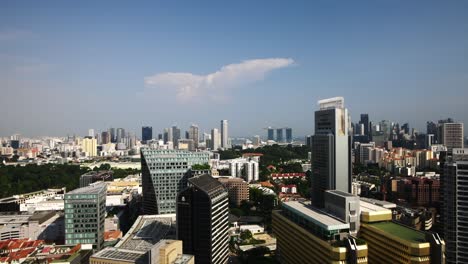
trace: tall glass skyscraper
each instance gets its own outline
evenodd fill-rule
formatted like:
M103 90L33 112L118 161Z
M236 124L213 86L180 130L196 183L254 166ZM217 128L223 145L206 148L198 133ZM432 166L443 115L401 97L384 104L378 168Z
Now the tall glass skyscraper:
M145 143L153 138L152 131L152 127L148 126L143 126L142 129L142 139L143 143Z
M350 119L348 111L344 106L344 98L339 97L319 101L320 110L315 112L315 133L312 137L312 167L313 171L312 180L312 203L319 208L324 208L324 192L327 190L339 190L344 192L351 193L351 138L349 133L350 127Z
M177 197L177 238L183 241L183 252L195 255L195 259L196 263L211 263L222 264L227 263L229 255L229 208L228 193L222 184L208 174L189 178L189 187L181 192Z
M106 198L107 184L104 182L99 182L87 187L79 188L65 194L64 202L65 210L65 244L69 245L76 244L91 244L94 249L98 250L102 249L104 242L104 223L106 211Z
M189 178L191 166L195 164L207 164L209 161L209 153L205 152L194 152L179 150L157 150L146 148L141 149L143 200L143 209L146 214L172 214L176 212L176 194L187 187L187 179Z

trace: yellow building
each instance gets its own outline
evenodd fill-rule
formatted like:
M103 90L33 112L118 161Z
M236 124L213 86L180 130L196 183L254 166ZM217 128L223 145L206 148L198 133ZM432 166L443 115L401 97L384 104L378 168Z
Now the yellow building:
M82 151L86 153L86 155L90 157L94 157L97 156L97 141L95 138L91 138L87 137L82 140L81 145Z
M183 254L183 242L180 240L162 240L151 249L151 263L168 264L175 264L173 263L182 264L195 264L195 257L192 255Z
M367 245L358 240L344 238L347 234L349 230L349 224L344 223L322 212L312 208L306 201L305 203L292 201L284 203L281 211L274 211L272 215L273 219L273 231L277 239L277 255L281 263L307 263L314 264L335 263L339 264L352 263L367 263Z
M369 251L368 255L369 263L400 263L402 264L423 263L427 264L432 263L445 263L445 242L439 238L437 234L432 234L416 230L391 221L392 219L392 213L389 209L361 200L360 204L361 210L361 225L359 233L359 238L365 240L368 246Z

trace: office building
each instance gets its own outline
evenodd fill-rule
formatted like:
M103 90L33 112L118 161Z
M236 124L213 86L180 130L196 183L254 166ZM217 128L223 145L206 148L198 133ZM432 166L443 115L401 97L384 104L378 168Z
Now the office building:
M221 140L221 136L218 130L219 129L213 128L211 131L211 149L214 150L218 150L221 146L220 147Z
M440 125L440 134L441 144L445 145L449 151L450 151L455 148L464 148L464 128L463 123L444 123Z
M156 150L145 148L141 150L142 185L143 189L143 209L146 214L166 214L175 213L176 209L176 194L187 187L187 179L192 165L199 164L207 164L209 161L209 153L205 152L192 152L180 150Z
M288 143L292 143L293 141L292 128L285 128L286 136L286 142Z
M344 106L344 98L339 97L319 101L320 110L315 112L315 134L312 138L312 166L313 170L312 181L312 203L319 208L324 208L324 192L327 190L339 190L350 193L351 191L351 138L349 134L350 123L348 110Z
M284 142L283 130L285 129L281 128L277 128L276 131L276 142L280 143Z
M84 152L86 156L90 157L94 157L97 156L97 140L94 138L90 137L86 137L82 140L81 144L82 152Z
M116 135L116 143L122 143L124 138L125 138L125 130L122 128L117 128Z
M110 128L109 131L111 143L116 143L116 133L115 128Z
M229 149L230 147L229 143L228 128L228 120L221 120L221 148L225 149Z
M437 233L419 231L392 221L392 211L384 206L393 208L395 205L380 201L361 199L360 203L361 219L359 238L365 241L368 246L368 257L369 263L426 263L441 264L445 263L445 243Z
M267 140L274 140L274 128L268 127L267 130Z
M90 186L76 189L65 194L65 242L67 245L76 244L83 244L91 246L91 244L93 249L100 250L104 244L104 221L106 213L105 209L107 184L103 182L99 182Z
M181 140L181 132L180 128L176 127L178 126L173 126L172 129L172 140L169 140L173 142L174 146L174 147L178 147L178 142L180 138Z
M360 122L358 122L364 126L364 128L363 135L370 136L369 121L369 115L367 114L361 114L360 118Z
M367 256L368 252L366 244L353 238L348 236L349 232L350 224L345 222L311 206L309 202L289 201L282 203L282 210L273 211L272 218L273 231L277 239L277 256L280 263L290 264L303 263L319 264L326 263L367 263Z
M143 143L145 143L146 144L149 140L153 139L152 127L148 126L143 126L142 129L142 139Z
M106 144L111 143L111 137L109 132L105 131L101 133L101 143L102 145Z
M207 174L188 179L189 187L177 195L177 239L183 240L183 250L185 253L195 255L195 263L200 264L210 263L217 264L224 264L228 262L229 252L229 222L228 217L229 213L228 200L228 194L226 190L220 182Z
M247 182L240 178L221 177L217 180L227 189L229 198L229 203L234 206L239 208L242 202L243 201L249 201L249 185Z
M468 190L468 148L462 149L452 149L452 156L447 157L446 163L442 166L443 172L441 176L442 193L442 217L441 221L444 227L444 237L446 244L446 249L447 263L468 263L468 229L466 228L468 220L468 193L465 191Z
M325 192L325 206L324 210L335 217L348 224L349 224L349 234L356 236L360 226L360 201L358 196L349 193L336 190L330 190Z
M96 135L94 129L89 129L88 132L88 136L94 138Z
M192 124L189 129L188 134L188 139L192 139L193 141L194 147L196 150L199 146L199 129L197 125L193 124Z
M138 264L159 263L158 252L157 248L163 247L167 240L175 239L176 233L175 214L167 215L147 215L139 216L124 237L113 247L108 247L94 254L90 259L90 264ZM172 254L168 252L170 254L163 254L171 259L180 254ZM178 264L192 263L192 262L179 262L167 262L165 263ZM169 247L173 249L172 253L180 252L177 248Z

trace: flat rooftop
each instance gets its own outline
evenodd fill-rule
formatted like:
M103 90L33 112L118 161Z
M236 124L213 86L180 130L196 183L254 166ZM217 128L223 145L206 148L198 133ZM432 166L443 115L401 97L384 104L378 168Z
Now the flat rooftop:
M102 189L106 189L107 187L107 183L103 182L98 182L89 186L81 188L76 189L69 192L66 194L92 194L99 193Z
M393 209L396 208L396 204L394 203L389 202L385 201L377 200L378 199L366 198L360 197L360 200L363 201L373 204L378 205L385 208L389 209Z
M424 233L414 229L398 224L391 222L378 222L380 223L376 223L368 224L373 227L374 227L399 238L405 240L409 242L415 242L417 243L426 242L425 235Z
M93 257L91 258L96 258L103 259L119 261L134 262L143 258L146 253L147 252L142 252L131 250L116 248L111 247L107 247L91 256Z
M283 206L287 209L296 213L326 230L330 231L333 230L349 229L349 224L343 222L318 209L311 206L310 202L287 201L289 202L283 202Z
M338 190L328 190L325 192L334 193L340 195L344 197L358 197L350 193L345 192Z
M147 252L158 242L163 239L175 238L175 229L176 227L175 222L176 214L170 214L168 215L147 215L139 216L133 225L124 237L119 242L115 247L117 248L143 252Z
M385 208L381 206L366 202L366 201L361 200L360 202L360 206L361 212L366 212L373 213L371 212L378 213L390 213L391 215L392 211L389 209Z

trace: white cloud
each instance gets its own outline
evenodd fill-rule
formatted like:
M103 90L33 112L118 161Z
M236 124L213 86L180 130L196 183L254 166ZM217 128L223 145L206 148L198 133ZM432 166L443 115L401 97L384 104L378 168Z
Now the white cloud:
M294 60L290 58L269 58L265 59L261 59L247 60L237 64L230 64L222 67L216 72L205 75L198 75L190 73L176 73L172 72L160 73L145 78L145 85L150 88L154 88L159 91L166 90L175 92L177 99L183 102L189 101L200 97L216 99L224 98L226 90L264 79L265 75L272 70L287 67L293 64Z

